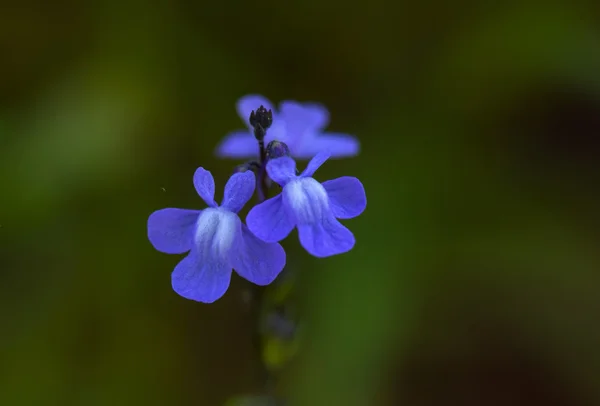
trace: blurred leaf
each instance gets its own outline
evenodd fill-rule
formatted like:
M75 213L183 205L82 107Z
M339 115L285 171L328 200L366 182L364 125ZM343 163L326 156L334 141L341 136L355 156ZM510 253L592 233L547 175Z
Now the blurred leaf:
M433 70L429 81L430 89L424 93L431 103L443 106L445 110L452 109L466 109L470 111L480 105L504 103L526 87L540 80L551 81L571 80L593 86L600 92L600 54L595 51L600 37L596 24L588 10L573 3L552 3L542 5L524 2L510 5L489 8L484 13L463 26L455 33L447 47L440 54L440 59L432 66Z
M283 402L279 402L275 399L271 397L265 396L249 396L245 397L240 397L234 398L228 401L224 406L283 406L284 404Z

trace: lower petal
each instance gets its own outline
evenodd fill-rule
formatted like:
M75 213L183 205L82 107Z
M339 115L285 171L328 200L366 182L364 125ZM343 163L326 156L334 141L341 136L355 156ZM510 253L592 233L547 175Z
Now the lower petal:
M321 223L298 225L298 232L301 245L311 254L316 257L326 257L344 253L352 249L355 244L355 239L351 231L344 226L331 215L325 218Z
M246 223L250 231L261 240L268 242L277 242L282 240L289 235L292 230L294 225L284 208L281 193L275 197L267 200L251 209L246 219Z
M221 261L214 261L200 260L198 255L194 253L190 253L187 257L180 261L172 273L172 286L175 292L185 298L196 301L206 303L211 303L222 297L229 287L231 275L231 265Z
M305 159L311 158L321 151L329 151L331 154L331 158L337 158L352 157L358 155L360 148L360 144L357 138L347 134L337 133L324 133L315 136L313 139L307 140L302 144L302 148L299 148L294 151L294 156L298 158Z
M192 247L193 239L194 226L201 212L198 210L191 210L172 208L167 208L156 211L149 216L147 226L148 239L157 251L169 254L181 254L189 251Z
M218 157L243 158L252 158L258 156L258 145L256 140L248 130L241 130L229 134L225 137L218 146L215 153Z
M231 261L234 269L238 274L249 281L259 285L267 285L274 281L284 267L286 262L286 255L281 245L277 243L267 243L260 240L251 233L246 226L242 226L242 239L239 251L234 254Z

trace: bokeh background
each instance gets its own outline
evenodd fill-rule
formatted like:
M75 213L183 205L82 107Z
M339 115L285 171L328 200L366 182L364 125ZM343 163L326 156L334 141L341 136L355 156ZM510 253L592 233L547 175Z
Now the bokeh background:
M28 0L1 4L0 21L0 405L146 405L222 405L233 396L262 393L261 359L251 341L256 327L244 304L245 282L236 276L226 296L209 306L179 298L170 288L170 273L179 258L154 252L146 237L146 219L151 212L162 207L202 207L190 180L195 169L201 165L215 173L220 192L236 161L217 159L212 152L222 136L244 126L235 111L235 101L244 94L261 93L275 102L288 99L323 102L331 110L330 130L357 134L363 147L359 157L330 162L317 173L321 180L344 175L359 176L368 192L368 208L361 217L346 222L359 240L354 251L321 261L306 254L293 236L284 244L297 275L296 300L304 321L299 354L281 373L277 390L295 405L478 405L600 405L600 240L599 227L600 33L597 6L580 2L359 2L303 0L247 2L127 1Z

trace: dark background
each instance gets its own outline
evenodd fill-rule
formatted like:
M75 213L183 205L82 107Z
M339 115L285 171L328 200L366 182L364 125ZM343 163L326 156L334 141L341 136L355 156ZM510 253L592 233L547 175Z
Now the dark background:
M282 393L299 405L478 405L600 405L600 237L599 228L600 32L595 7L579 2L400 2L291 1L287 2L91 1L59 0L2 3L0 21L0 405L222 405L230 396L261 392L260 360L250 342L255 325L242 304L244 281L236 277L225 297L210 306L188 301L171 291L170 273L179 258L155 252L145 237L147 216L162 207L203 208L190 180L198 165L215 173L219 195L236 160L219 160L212 154L221 136L244 125L235 113L235 100L248 93L261 93L275 102L287 99L323 102L331 111L330 130L357 134L363 147L359 158L328 162L316 175L321 181L348 174L362 179L369 205L363 215L345 223L358 237L353 252L320 261L301 250L295 236L285 242L289 260L300 276L297 288L305 322L300 354L282 373Z

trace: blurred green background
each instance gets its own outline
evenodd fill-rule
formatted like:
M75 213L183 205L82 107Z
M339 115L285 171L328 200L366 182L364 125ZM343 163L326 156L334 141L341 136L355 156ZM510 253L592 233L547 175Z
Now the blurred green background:
M155 252L145 237L147 216L162 207L202 208L190 179L199 165L215 173L219 194L236 161L218 160L212 154L221 136L243 126L234 109L238 97L257 92L276 102L286 99L323 102L331 110L330 130L357 134L364 148L358 158L328 162L318 173L320 181L344 175L359 176L367 190L368 208L361 217L345 222L358 238L356 248L346 255L318 260L301 250L294 236L284 244L299 276L297 298L305 325L300 354L282 373L280 391L296 405L412 405L600 405L600 223L598 186L600 179L600 21L594 3L574 2L372 2L315 1L263 2L122 1L29 0L0 8L0 405L222 405L230 396L261 393L260 362L251 340L255 326L243 303L244 281L236 276L226 296L210 306L188 301L171 291L170 273L179 258Z

